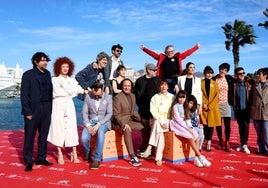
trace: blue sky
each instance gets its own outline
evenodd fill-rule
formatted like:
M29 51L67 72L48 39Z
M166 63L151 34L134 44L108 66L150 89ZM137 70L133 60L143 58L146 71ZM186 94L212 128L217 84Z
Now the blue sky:
M33 67L30 61L33 54L38 51L43 51L49 55L52 60L47 68L52 72L52 65L55 59L62 56L68 56L76 63L76 73L94 60L99 52L104 51L111 55L111 45L119 43L124 47L121 58L127 66L137 70L143 69L145 62L156 63L156 61L139 49L141 44L157 52L163 52L166 45L173 44L176 51L183 52L197 43L201 43L201 48L196 52L183 61L184 65L189 61L195 62L197 71L203 71L204 66L209 65L217 72L219 63L226 62L231 64L230 73L233 73L233 59L231 51L227 51L224 44L225 38L221 26L228 22L232 23L236 18L254 26L255 35L257 36L256 45L247 45L240 49L240 66L244 67L247 72L253 72L260 68L268 65L268 30L263 27L257 27L258 23L268 20L262 13L264 9L268 7L268 1L258 0L190 0L141 0L137 1L127 0L31 0L25 1L19 0L2 0L0 8L0 62L9 67L15 67L17 61L24 71Z

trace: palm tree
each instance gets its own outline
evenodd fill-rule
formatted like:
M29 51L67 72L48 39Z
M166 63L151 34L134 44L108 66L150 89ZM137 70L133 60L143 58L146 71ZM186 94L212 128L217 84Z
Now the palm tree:
M265 29L268 29L268 21L263 22L265 23L259 23L258 26L264 26ZM266 8L263 12L263 13L267 18L268 16L268 8Z
M227 23L223 26L222 27L223 30L227 40L225 42L225 47L229 52L232 46L232 50L234 62L234 68L237 68L239 65L239 51L240 46L244 47L245 44L253 44L257 43L255 41L256 36L254 34L253 26L251 25L246 25L245 21L240 21L236 19L234 22L233 26L229 23Z

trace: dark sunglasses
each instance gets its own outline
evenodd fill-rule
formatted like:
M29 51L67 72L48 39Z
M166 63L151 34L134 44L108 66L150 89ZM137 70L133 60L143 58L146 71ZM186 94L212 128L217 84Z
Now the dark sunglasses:
M116 50L116 52L122 53L122 50Z
M240 72L242 73L237 73L237 75L244 75L246 73L244 72Z

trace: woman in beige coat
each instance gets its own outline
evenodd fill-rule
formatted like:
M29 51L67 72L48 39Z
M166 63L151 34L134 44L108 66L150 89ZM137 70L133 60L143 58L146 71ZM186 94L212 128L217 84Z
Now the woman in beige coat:
M201 121L201 122L204 126L204 132L206 145L205 150L210 151L211 151L211 142L213 134L214 127L219 126L221 126L221 118L220 114L218 98L219 92L219 88L217 82L215 82L212 78L214 72L212 68L210 66L206 66L204 69L204 77L205 77L201 82L202 100L202 113L200 117Z

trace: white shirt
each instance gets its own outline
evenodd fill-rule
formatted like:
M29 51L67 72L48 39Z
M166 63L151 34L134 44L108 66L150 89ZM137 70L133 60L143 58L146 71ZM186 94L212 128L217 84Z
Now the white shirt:
M112 55L112 59L111 72L109 79L110 80L111 80L117 76L116 74L116 70L117 68L120 64L119 61L120 61L119 57L116 61Z

